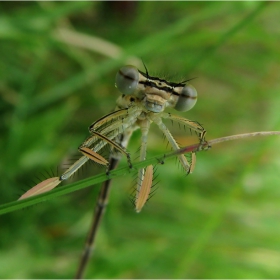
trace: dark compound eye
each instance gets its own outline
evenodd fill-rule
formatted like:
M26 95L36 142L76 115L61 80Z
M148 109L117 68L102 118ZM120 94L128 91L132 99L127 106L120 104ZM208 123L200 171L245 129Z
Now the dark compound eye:
M194 107L195 103L196 105L197 97L197 92L195 88L192 85L188 84L184 86L181 93L175 106L175 109L178 111L187 111Z
M116 86L119 90L122 93L127 95L128 94L132 94L136 89L138 85L139 79L139 73L137 68L133 66L125 66L121 68L116 75Z

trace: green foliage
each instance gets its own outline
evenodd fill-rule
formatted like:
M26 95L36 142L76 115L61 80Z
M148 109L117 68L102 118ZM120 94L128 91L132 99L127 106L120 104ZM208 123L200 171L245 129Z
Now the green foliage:
M280 102L279 65L280 58L279 39L280 4L275 2L34 2L0 2L0 111L1 117L0 204L14 201L36 182L49 176L44 171L53 170L64 159L73 159L72 154L88 134L87 127L94 121L112 110L118 93L114 86L115 73L123 64L131 63L143 70L141 58L151 74L178 81L196 77L192 82L198 92L198 102L192 110L180 115L202 123L207 131L207 139L254 131L280 130L279 106ZM193 174L186 178L175 160L166 160L165 164L158 167L158 190L139 215L128 201L132 178L129 174L115 179L108 207L97 238L97 245L86 275L92 278L278 278L280 274L280 223L279 218L280 186L279 136L224 143L197 155L197 165ZM95 185L36 205L1 216L0 247L0 278L72 278L75 272L90 222L99 186ZM149 136L148 158L164 153L167 147L158 129L154 126ZM135 133L128 149L135 158L139 145L139 134ZM92 164L80 174L85 177L104 172ZM119 52L115 52L103 42L97 46L97 38L116 44ZM186 144L183 130L174 125L180 144ZM68 30L77 35L88 35L80 42ZM127 166L124 158L121 166Z

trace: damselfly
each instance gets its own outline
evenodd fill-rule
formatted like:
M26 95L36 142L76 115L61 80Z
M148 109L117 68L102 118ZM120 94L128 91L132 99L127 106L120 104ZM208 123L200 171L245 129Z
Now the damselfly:
M130 155L126 150L128 143L133 132L137 129L141 129L141 136L140 161L145 160L147 147L148 135L151 123L155 123L159 129L164 135L174 151L178 150L179 146L169 130L162 120L166 119L180 123L196 133L201 143L205 142L205 130L198 122L189 120L182 117L165 112L165 109L171 107L178 111L188 111L196 104L197 98L197 93L194 87L189 84L190 79L179 83L170 82L156 77L149 76L147 69L145 73L132 66L124 66L118 72L116 76L116 86L122 94L116 101L117 105L114 111L91 124L89 128L90 135L78 149L84 155L65 171L61 176L48 179L40 183L21 196L21 199L47 191L51 190L63 181L68 179L82 166L89 160L91 160L107 167L108 173L116 167L122 155L126 156L129 166L132 167ZM107 203L111 180L107 180L102 187L99 196L96 207L92 226L87 239L86 246L76 277L81 278L86 264L89 258L90 252L94 242L96 232ZM136 194L134 199L136 211L140 211L148 198L153 176L153 165L146 168L141 168L138 172L136 187ZM182 154L177 155L180 163L187 174L193 171L196 153L192 152L192 160L190 161ZM107 146L111 147L111 152L108 160L99 153L100 151Z

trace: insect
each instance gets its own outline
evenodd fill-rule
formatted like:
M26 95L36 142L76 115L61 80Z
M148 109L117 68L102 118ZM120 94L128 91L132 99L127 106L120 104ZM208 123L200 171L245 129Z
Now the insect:
M116 168L121 156L126 156L129 167L132 167L130 156L126 149L132 133L137 129L141 129L141 143L139 160L142 161L146 159L146 154L149 130L152 123L154 123L164 135L174 151L178 150L179 146L169 130L163 122L164 119L177 122L187 127L197 134L200 142L204 143L206 131L198 122L189 120L182 117L165 112L165 109L170 107L182 112L190 110L196 104L197 98L197 92L195 88L189 84L189 80L178 83L171 82L155 77L149 76L147 68L145 73L139 70L136 67L128 65L121 68L116 75L116 86L122 94L117 100L115 110L96 121L89 126L90 135L82 144L78 150L84 155L65 171L61 176L48 179L40 183L21 196L20 199L51 190L63 181L68 179L82 166L88 161L91 160L107 167L107 172ZM81 278L90 255L97 229L105 209L107 203L111 180L107 180L102 187L98 199L92 224L85 248L76 277ZM136 211L140 212L145 203L148 198L152 183L153 173L153 166L149 165L146 169L142 167L138 172L136 187L136 193L134 201ZM193 171L196 153L192 152L192 160L190 161L182 154L177 155L180 163L187 174ZM112 149L108 160L101 155L99 151L108 146Z

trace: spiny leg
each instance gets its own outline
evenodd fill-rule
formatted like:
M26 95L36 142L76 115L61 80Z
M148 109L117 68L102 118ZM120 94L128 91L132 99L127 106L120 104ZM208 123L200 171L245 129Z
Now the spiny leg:
M92 131L96 131L101 127L106 126L104 127L108 127L117 122L118 121L126 122L127 119L134 118L136 115L136 117L142 112L135 106L134 106L127 108L118 110L111 113L101 118L90 125L89 129L90 133ZM111 130L115 129L116 128L112 128Z
M162 118L169 119L173 121L175 121L187 126L192 130L198 133L199 138L200 142L204 142L205 141L205 137L206 131L198 122L192 121L179 116L174 115L169 113L162 113L161 116Z
M80 147L80 151L84 154L83 147L91 148L93 152L97 153L101 149L108 144L109 144L126 155L129 165L131 166L129 154L125 152L122 148L127 146L128 139L124 145L121 141L119 146L115 142L111 141L118 137L118 135L127 134L128 128L132 126L140 113L136 107L132 107L116 111L106 116L95 122L90 126L90 131L94 134L87 138ZM89 157L85 155L76 162L60 177L64 180L68 179L71 176L86 162L88 161ZM103 141L95 142L99 139L102 138ZM124 137L125 140L129 137ZM122 120L118 118L123 117ZM111 123L110 124L106 126L107 123ZM87 152L91 152L88 149ZM94 153L93 156L97 156Z
M129 166L132 167L132 166L129 153L127 153L123 147L116 143L116 141L114 141L110 140L116 137L114 133L113 136L109 134L109 138L97 132L93 131L91 136L79 147L79 149L82 153L95 161L97 161L96 159L98 154L95 153L107 144L111 145L113 147L112 148L126 156ZM88 143L92 143L92 142L97 139L101 140L96 144L96 142L92 149L90 149ZM98 161L101 161L99 157L98 156Z
M202 146L204 145L206 141L205 139L206 131L198 122L189 120L184 118L180 116L178 116L168 113L162 113L161 116L163 118L172 120L187 126L188 127L192 130L196 132L198 135L199 140ZM191 164L190 166L189 173L192 173L194 169L196 161L196 156L194 152L192 152L191 157Z
M114 139L126 131L131 129L134 125L139 114L136 109L132 112L136 113L132 116L126 116L125 118L119 119L114 118L114 121L112 122L108 120L104 123L104 118L101 119L102 125L98 121L94 123L90 126L90 132L93 134L87 138L80 147L83 151L83 147L87 147L92 149L95 152L99 151L105 144L103 143L108 142L112 146L117 145ZM121 147L114 147L118 150L123 150L122 147L126 147L127 143L123 144L125 145L121 144ZM128 112L130 108L122 111ZM106 142L98 141L100 140L104 140ZM108 126L105 125L110 122ZM111 113L112 117L113 119L113 115Z
M90 158L87 153L91 153L88 149L85 151L84 147L89 148L93 151L92 156L96 158L97 157L96 153L108 144L125 154L127 158L130 165L131 165L128 153L126 153L122 147L126 147L127 143L121 146L112 141L126 130L134 123L139 114L137 111L138 109L134 107L130 108L116 111L108 115L93 123L89 128L92 135L87 138L79 148L80 151L84 154L86 158L82 157L76 164L75 163L63 174L67 173L66 179L68 178ZM134 113L134 116L129 116L128 113ZM121 119L118 118L122 116L126 116ZM100 139L99 143L95 143ZM107 123L111 123L110 124L106 126Z
M118 137L122 133L126 130L130 130L135 121L139 114L138 109L134 107L131 108L119 110L108 115L102 118L94 123L90 126L92 135L86 139L83 143L78 149L84 154L80 159L75 162L59 177L55 177L47 179L41 182L29 190L20 197L19 200L43 193L51 190L58 186L61 182L68 179L80 168L86 163L89 159L102 165L108 165L108 161L98 153L102 148L109 144L115 149L121 152L127 156L128 163L131 168L130 155L121 147L125 147L117 144L112 140ZM134 113L134 116L129 116L128 113ZM127 146L127 142L123 145ZM111 116L112 122L110 119ZM105 125L109 123L109 125Z
M157 117L152 120L158 125L159 128L164 134L168 141L171 145L174 151L178 150L179 148L178 144L177 143L168 129L162 121L160 117ZM177 156L180 162L187 174L191 172L193 169L188 161L184 155L179 155Z

